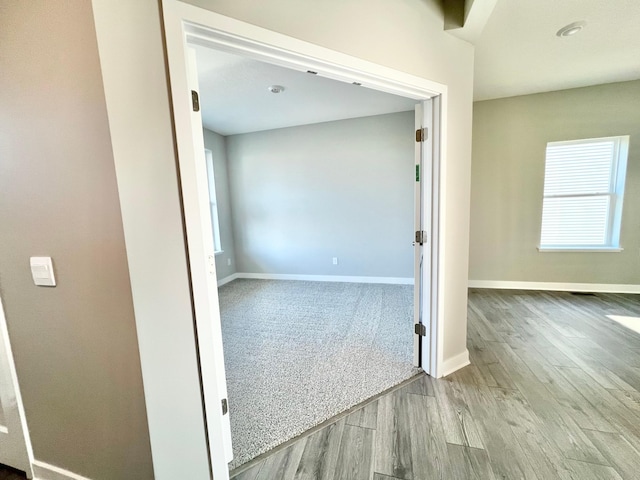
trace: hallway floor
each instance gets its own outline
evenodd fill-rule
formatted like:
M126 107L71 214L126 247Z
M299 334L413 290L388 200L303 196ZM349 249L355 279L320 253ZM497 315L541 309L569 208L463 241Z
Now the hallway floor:
M370 402L355 411L262 456L235 472L235 480L285 480L314 479L325 480L528 479L551 480L640 479L640 335L609 318L624 318L628 322L640 322L640 295L574 295L567 293L471 290L469 300L469 349L472 364L440 381L423 376Z

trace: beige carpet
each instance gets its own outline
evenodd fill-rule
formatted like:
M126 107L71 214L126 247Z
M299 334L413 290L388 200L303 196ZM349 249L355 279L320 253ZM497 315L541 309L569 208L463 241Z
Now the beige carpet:
M220 288L220 299L234 456L230 467L234 468L339 413L414 375L416 371L412 365L413 335L413 286L398 285L252 280L238 279Z

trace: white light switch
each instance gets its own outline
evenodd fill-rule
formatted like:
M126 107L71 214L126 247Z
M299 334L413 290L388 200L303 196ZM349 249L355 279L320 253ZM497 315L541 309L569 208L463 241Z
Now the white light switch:
M55 278L53 268L51 257L31 257L30 260L31 271L34 283L39 286L56 286Z

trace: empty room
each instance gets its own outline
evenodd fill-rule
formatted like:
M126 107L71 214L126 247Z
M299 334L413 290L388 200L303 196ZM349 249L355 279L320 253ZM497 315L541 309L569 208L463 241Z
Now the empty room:
M414 306L415 100L288 69L206 47L195 46L212 225L234 457L231 469L419 373L414 361Z

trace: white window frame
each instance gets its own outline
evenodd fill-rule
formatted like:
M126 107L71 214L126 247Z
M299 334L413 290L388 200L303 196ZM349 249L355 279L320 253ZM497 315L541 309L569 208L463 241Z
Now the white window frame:
M211 219L213 231L214 253L216 255L223 253L220 231L218 206L215 182L215 174L214 169L213 154L211 150L205 148L205 155L207 170L207 174L209 190L209 199Z
M623 250L620 244L620 238L622 210L628 154L629 136L627 135L562 141L548 142L546 152L550 146L587 144L608 141L614 141L613 165L609 185L609 190L605 192L568 194L564 195L543 195L543 201L548 198L583 198L608 195L610 199L608 211L606 241L602 244L584 244L554 245L542 244L542 227L544 219L544 207L541 217L540 243L537 249L542 252L565 252L569 251L590 252L619 252ZM547 166L545 161L545 187L547 180Z

